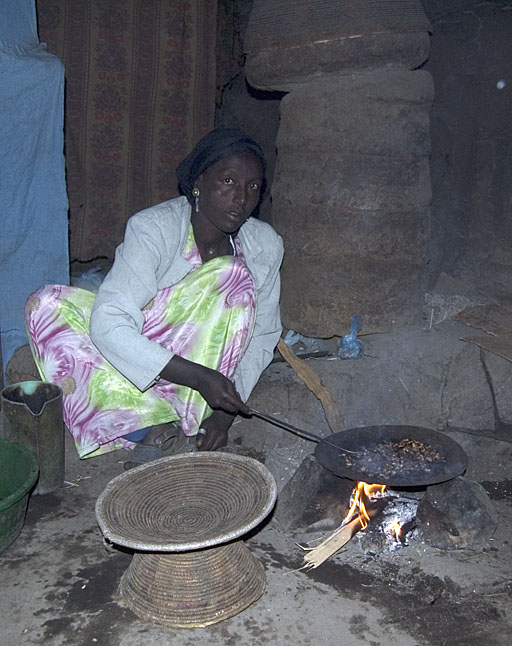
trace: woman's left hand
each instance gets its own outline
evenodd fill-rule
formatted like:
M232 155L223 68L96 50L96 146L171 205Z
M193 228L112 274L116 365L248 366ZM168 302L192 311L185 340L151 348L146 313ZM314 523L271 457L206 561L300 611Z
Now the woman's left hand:
M200 431L196 437L196 446L199 451L214 451L227 445L229 429L234 419L235 415L226 412L221 409L214 410L211 416L205 419L201 425Z

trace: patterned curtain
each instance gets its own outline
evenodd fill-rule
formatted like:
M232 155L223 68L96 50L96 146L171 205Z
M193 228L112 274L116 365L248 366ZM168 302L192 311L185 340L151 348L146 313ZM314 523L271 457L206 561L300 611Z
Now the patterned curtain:
M39 38L64 64L66 80L65 115L65 141L67 185L70 208L70 260L88 261L100 257L113 258L115 248L123 238L126 219L136 211L177 195L175 168L197 140L213 127L216 84L215 72L216 0L37 0Z

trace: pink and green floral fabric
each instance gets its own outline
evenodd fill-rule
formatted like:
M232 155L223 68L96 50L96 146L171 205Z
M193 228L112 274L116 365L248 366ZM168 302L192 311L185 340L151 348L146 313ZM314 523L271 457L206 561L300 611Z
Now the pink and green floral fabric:
M120 448L130 448L134 445L122 436L142 428L179 419L185 435L195 435L201 423L212 411L198 391L161 380L143 393L123 376L100 354L89 337L89 321L96 294L79 288L61 285L47 285L32 294L27 301L25 309L26 328L35 361L43 380L59 384L63 390L64 422L74 438L80 458L90 457ZM252 276L243 261L240 246L235 238L236 255L214 258L203 265L190 228L185 257L195 268L176 285L160 290L143 311L145 320L142 333L180 356L217 370L231 378L248 344L253 329L255 308L255 291Z

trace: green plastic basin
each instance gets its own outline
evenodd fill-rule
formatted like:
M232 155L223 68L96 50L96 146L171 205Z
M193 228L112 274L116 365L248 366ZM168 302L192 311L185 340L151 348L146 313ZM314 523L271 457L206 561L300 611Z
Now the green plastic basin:
M36 482L39 471L36 459L29 450L19 444L0 438L0 552L4 551L18 536L23 526L27 509L29 494Z

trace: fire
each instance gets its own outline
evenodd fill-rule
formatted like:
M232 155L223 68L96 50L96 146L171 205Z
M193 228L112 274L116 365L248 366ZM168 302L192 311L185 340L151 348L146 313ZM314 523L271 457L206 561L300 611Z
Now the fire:
M394 532L396 541L400 541L401 539L401 526L399 521L397 521L392 525L392 529Z
M353 492L353 496L350 508L342 524L331 534L314 547L303 548L308 552L304 559L305 565L302 567L310 569L317 567L349 541L359 531L366 529L371 518L379 512L380 503L374 502L383 495L386 489L386 485L370 484L359 480ZM368 502L374 503L367 511Z
M366 507L366 501L375 499L383 495L386 489L386 485L374 484L369 484L360 480L353 492L353 500L350 508L344 520L344 524L350 521L357 512L361 526L361 530L366 529L370 520Z

